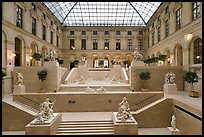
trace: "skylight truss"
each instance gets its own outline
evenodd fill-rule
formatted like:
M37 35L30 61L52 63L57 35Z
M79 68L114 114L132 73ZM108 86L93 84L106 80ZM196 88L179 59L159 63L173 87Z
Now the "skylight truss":
M43 2L46 7L54 14L64 27L65 26L146 26L146 24L150 18L154 13L161 3L162 2Z

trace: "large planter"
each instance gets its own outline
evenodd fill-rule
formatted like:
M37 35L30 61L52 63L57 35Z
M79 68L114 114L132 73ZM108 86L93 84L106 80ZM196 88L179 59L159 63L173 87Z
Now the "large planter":
M194 92L196 91L192 92L194 91L190 91L189 94L190 97L193 97L198 98L199 96L199 92Z

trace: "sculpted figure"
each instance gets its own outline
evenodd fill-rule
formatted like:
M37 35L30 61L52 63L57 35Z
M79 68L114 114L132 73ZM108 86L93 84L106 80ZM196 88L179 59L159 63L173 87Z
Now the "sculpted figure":
M165 77L165 84L174 84L175 82L175 74L171 72L170 72L166 74Z
M122 120L120 121L124 122L128 119L132 117L132 114L130 112L129 104L125 96L122 101L119 103L118 112L116 116L118 120Z
M171 122L171 126L175 131L176 129L176 119L174 115L173 114Z
M17 76L17 85L23 85L23 77L22 73L20 73L16 72Z
M131 54L133 55L133 59L134 61L138 61L143 57L142 54L139 53L138 48L135 48L135 51Z

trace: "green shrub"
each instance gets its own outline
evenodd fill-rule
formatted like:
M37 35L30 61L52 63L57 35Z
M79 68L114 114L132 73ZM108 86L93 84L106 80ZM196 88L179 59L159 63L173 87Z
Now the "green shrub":
M149 80L151 77L151 73L147 71L139 73L139 77L143 80Z
M44 81L46 78L48 73L46 69L45 69L38 71L37 75L39 80Z
M3 78L4 77L6 76L6 74L2 69L2 80Z
M34 52L35 53L31 56L37 61L40 61L42 57L42 54L39 52Z

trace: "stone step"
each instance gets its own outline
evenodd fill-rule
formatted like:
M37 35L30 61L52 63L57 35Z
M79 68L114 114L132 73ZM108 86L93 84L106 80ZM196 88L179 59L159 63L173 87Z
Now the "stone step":
M15 103L21 106L22 106L27 109L34 112L35 113L39 113L39 111L23 103L16 101L14 101Z
M75 127L109 127L113 125L114 124L96 124L98 125L94 124L80 125L73 125L67 124L69 125L61 125L58 127L62 128Z
M81 130L76 130L78 131L74 130L67 130L61 131L57 131L57 134L64 133L104 133L109 132L107 133L113 132L113 129L106 129L108 130L104 129L90 130L83 129Z
M103 130L101 129L106 130L113 130L113 126L105 127L89 127L83 126L81 127L60 127L59 126L58 131L64 131L77 130L77 131L80 130Z
M113 124L113 121L61 121L60 125L80 125L93 124Z
M111 132L97 133L93 132L95 133L58 133L55 135L112 135L115 133Z

